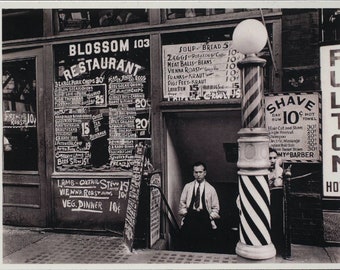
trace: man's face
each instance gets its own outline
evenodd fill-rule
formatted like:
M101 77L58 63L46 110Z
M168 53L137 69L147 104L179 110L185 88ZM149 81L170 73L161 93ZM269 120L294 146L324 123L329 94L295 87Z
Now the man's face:
M201 165L197 166L194 166L193 171L193 175L196 181L197 180L198 182L202 182L205 178L206 174L206 172L203 166Z
M271 168L275 168L275 164L277 159L277 154L274 152L270 152L269 155L270 166Z

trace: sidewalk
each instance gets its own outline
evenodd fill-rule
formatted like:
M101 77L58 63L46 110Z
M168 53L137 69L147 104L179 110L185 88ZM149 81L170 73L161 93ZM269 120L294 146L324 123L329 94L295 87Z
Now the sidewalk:
M222 267L227 268L225 264L242 264L251 266L253 269L265 264L267 268L269 264L289 264L288 268L303 268L310 264L318 264L317 268L340 269L340 247L321 247L297 245L292 245L292 257L288 260L284 260L280 255L268 260L260 261L248 260L235 255L225 254L196 253L159 250L142 249L134 250L130 252L124 243L121 237L75 234L69 234L49 232L35 228L22 228L3 226L3 265L2 269L13 264L23 264L24 270L30 264L126 264L132 266L138 264L148 264L149 268L153 264L171 264L175 268L180 266L180 264L191 264L193 268L199 265L213 264L213 267L209 266L209 269Z

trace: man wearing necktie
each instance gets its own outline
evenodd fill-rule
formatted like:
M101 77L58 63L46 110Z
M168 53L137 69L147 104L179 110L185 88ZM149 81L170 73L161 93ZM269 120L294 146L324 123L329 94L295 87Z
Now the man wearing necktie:
M219 200L215 188L207 182L205 178L207 173L206 166L203 162L196 162L193 166L193 176L196 179L185 185L181 195L179 209L179 213L182 217L181 237L182 243L182 249L188 251L211 251L213 243L213 233L217 227L214 220L220 218L219 213Z

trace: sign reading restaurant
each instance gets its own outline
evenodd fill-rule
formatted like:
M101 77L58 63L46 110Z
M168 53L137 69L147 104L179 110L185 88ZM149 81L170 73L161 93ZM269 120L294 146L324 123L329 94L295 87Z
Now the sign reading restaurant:
M340 116L340 44L336 45L324 46L320 48L321 81L323 112L323 150L324 154L323 165L323 194L327 197L340 197Z

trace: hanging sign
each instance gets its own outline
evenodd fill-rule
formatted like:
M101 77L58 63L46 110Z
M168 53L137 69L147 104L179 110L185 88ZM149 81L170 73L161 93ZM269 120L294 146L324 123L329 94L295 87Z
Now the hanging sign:
M275 148L285 161L292 162L320 162L321 156L320 112L321 108L320 101L320 95L317 93L290 93L288 94L269 95L265 97L266 125L269 133L270 141L270 147Z
M231 47L231 41L217 41L211 42L194 43L171 45L166 45L162 47L163 71L163 96L165 100L173 101L192 100L236 99L241 97L240 82L240 71L236 65L244 56Z
M323 195L327 197L340 197L340 116L340 45L323 46L320 50L322 99L323 109L323 151L324 155L323 162Z

